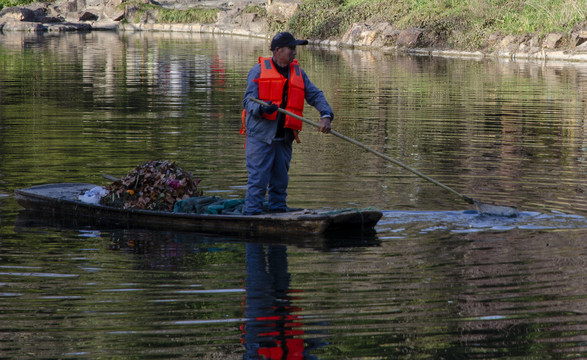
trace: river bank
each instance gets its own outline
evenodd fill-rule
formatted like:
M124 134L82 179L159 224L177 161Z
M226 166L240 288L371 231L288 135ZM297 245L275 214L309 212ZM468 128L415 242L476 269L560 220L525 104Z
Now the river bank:
M358 31L352 29L348 32L352 35L341 39L331 39L323 40L309 39L310 44L321 47L341 47L383 51L387 53L401 53L431 56L476 58L505 58L514 60L518 59L546 61L551 60L577 62L587 62L587 48L583 47L575 51L548 47L537 47L529 51L519 50L527 46L516 37L507 36L502 39L496 39L496 49L490 52L478 51L467 51L447 49L425 48L398 45L394 46L378 45L378 41L386 37L385 33L372 30L368 25ZM220 24L157 24L139 23L137 24L118 24L118 30L131 32L140 31L187 32L220 34L224 35L253 37L270 39L274 33L258 32L247 28L229 27ZM398 33L399 38L410 37L411 30Z
M214 0L206 0L195 3L181 0L165 0L145 7L122 2L122 0L73 0L54 3L37 3L25 6L5 8L0 12L0 31L5 32L9 31L50 32L73 31L119 31L124 32L147 31L208 33L237 36L244 36L270 39L280 26L285 26L298 10L300 2L295 0L247 0L226 2ZM376 50L388 53L403 53L430 56L519 59L546 61L551 60L577 62L587 62L587 27L578 27L570 33L526 34L522 35L492 34L485 40L483 49L474 51L456 49L446 46L446 39L431 29L421 28L396 29L393 24L386 22L360 22L351 24L342 36L335 36L324 39L308 39L311 44L322 47L340 47ZM215 21L204 23L160 23L161 10L174 9L178 11L186 11L197 8L211 9L216 12Z

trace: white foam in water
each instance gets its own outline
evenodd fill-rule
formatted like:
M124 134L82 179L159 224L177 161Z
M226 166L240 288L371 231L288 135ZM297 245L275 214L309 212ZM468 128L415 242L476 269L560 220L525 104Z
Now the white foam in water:
M587 227L587 218L581 216L564 214L559 212L547 214L535 212L519 212L516 217L493 216L473 211L384 211L384 216L377 226L388 229L401 228L407 232L415 230L421 233L429 233L437 231L450 231L456 233L463 233L487 231L507 231L515 229L558 229L581 228Z

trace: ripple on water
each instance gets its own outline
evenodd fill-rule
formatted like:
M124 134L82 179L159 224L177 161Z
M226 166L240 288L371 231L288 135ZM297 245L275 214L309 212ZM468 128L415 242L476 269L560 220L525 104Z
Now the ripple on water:
M403 229L425 233L440 231L447 231L459 233L486 231L506 231L514 229L527 229L531 230L548 229L571 229L587 227L587 218L577 215L571 215L558 212L545 213L533 212L519 212L517 217L504 217L487 215L468 210L466 211L384 211L384 216L378 225L378 230L387 233L391 231L401 233Z

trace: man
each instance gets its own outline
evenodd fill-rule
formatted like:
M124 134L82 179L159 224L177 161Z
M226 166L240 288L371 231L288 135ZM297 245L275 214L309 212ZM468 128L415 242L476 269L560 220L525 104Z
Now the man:
M333 113L321 90L310 81L295 59L296 46L309 44L307 40L296 40L293 35L287 32L280 32L272 39L270 49L274 54L269 58L259 58L259 63L249 71L246 90L243 101L243 132L247 134L246 147L246 165L248 173L247 192L245 202L245 214L250 215L260 214L264 211L263 204L268 189L268 211L273 212L287 212L286 202L289 166L292 154L292 141L298 139L297 134L302 127L302 121L277 111L278 107L302 116L304 100L317 109L320 113L320 131L324 133L330 132ZM263 106L248 99L253 98L262 100L271 105Z

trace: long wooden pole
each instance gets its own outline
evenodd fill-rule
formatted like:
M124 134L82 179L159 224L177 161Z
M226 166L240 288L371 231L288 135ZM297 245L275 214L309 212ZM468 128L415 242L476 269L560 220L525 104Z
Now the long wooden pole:
M358 141L341 134L331 129L330 133L335 136L360 147L376 155L401 167L426 180L458 196L469 204L474 204L481 214L482 213L491 215L513 217L518 215L517 209L513 207L483 203L460 193L453 189L433 179L410 167L393 158L390 157L375 150ZM299 120L315 127L320 128L319 124L284 109L278 107L278 111L282 113L293 117ZM249 96L249 100L265 106L270 105L260 100Z
M433 179L410 167L393 158L390 157L377 151L358 141L348 137L333 130L329 132L335 136L360 147L364 149L409 171L420 177L453 193L460 197L470 204L475 204L475 200L458 192L455 190ZM317 123L281 108L277 108L279 112L286 114L315 127L320 128L321 126ZM255 98L250 97L249 100L253 101L259 104L267 106L268 104Z

